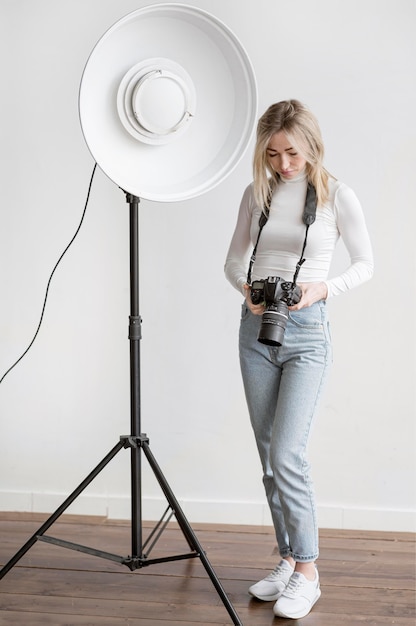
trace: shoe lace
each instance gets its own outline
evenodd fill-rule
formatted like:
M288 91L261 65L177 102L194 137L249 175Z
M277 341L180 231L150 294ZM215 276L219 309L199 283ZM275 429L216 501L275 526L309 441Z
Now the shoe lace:
M293 597L298 595L299 592L304 585L304 579L299 576L292 575L287 586L285 590L285 595Z
M280 564L275 567L275 568L266 578L265 580L271 581L280 580L284 577L284 571Z

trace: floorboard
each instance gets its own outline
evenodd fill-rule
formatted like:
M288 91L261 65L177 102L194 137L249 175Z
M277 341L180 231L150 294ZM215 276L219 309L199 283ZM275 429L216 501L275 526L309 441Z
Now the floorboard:
M225 626L233 623L199 557L191 559L160 563L132 571L118 563L36 540L34 545L0 581L0 626ZM321 530L319 568L323 596L307 617L297 621L274 618L271 604L254 600L247 593L248 587L275 566L278 557L272 528L267 527L196 524L193 528L214 570L244 626L356 626L416 626L415 595L415 535L408 533ZM131 540L131 523L102 518L64 515L48 530L47 535L124 556L129 555ZM40 527L47 516L0 512L0 568L6 563ZM149 558L163 558L190 551L181 531L174 522L164 530ZM150 523L143 523L144 538L154 526Z

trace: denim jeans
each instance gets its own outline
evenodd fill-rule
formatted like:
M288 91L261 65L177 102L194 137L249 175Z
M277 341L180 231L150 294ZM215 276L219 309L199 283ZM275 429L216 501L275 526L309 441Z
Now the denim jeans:
M271 347L258 342L257 337L262 320L262 315L253 315L244 302L242 309L239 344L241 370L250 417L263 469L263 480L275 530L279 551L282 557L291 556L297 561L312 562L319 556L318 529L313 488L307 456L307 447L318 402L332 358L330 335L325 301L321 301L299 311L290 311L282 347Z

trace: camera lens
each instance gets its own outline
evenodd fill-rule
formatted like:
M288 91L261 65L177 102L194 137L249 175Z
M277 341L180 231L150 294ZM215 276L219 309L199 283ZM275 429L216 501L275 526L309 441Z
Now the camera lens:
M288 307L284 301L278 301L267 307L262 316L262 321L258 337L258 342L271 346L281 346L282 344L288 318Z

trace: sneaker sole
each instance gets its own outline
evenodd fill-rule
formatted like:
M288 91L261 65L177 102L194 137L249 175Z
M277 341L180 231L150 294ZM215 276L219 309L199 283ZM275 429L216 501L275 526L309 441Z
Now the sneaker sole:
M249 589L249 594L253 597L257 599L265 602L274 601L278 600L281 596L283 592L267 596L261 596L257 594L252 592Z
M279 617L283 617L291 619L300 619L307 616L321 596L321 591L319 587L309 609L300 611L295 613L288 614L278 610L274 610L274 614Z

